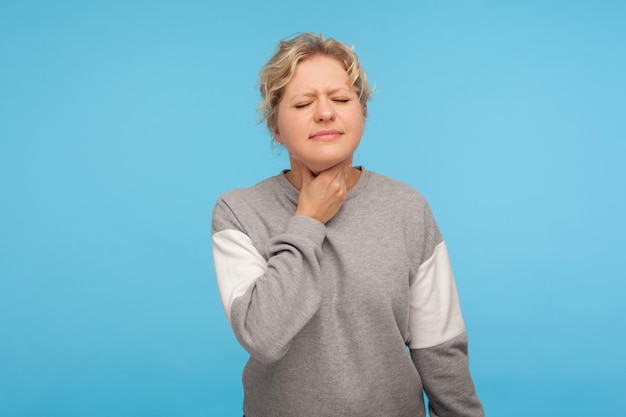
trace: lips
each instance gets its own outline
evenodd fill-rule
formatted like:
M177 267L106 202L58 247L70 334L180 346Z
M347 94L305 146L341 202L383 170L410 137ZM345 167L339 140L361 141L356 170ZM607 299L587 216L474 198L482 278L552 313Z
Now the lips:
M310 136L310 139L314 140L323 141L328 141L333 140L340 136L341 132L336 130L328 129L330 130L325 130L319 131Z

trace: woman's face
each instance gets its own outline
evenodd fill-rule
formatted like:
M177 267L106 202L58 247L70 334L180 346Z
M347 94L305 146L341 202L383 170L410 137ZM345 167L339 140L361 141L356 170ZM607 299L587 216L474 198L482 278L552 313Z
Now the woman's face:
M284 89L282 99L278 107L278 117L274 132L276 141L284 145L292 158L305 165L316 174L344 161L351 160L363 134L364 126L364 112L357 95L351 87L346 70L338 60L326 56L318 55L307 59L297 65L294 76Z

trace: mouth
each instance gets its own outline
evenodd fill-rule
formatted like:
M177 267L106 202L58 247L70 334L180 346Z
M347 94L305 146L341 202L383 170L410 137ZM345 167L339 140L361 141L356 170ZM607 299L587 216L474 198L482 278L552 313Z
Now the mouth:
M323 130L315 133L309 137L309 139L321 141L328 141L333 140L339 137L342 133L336 130Z

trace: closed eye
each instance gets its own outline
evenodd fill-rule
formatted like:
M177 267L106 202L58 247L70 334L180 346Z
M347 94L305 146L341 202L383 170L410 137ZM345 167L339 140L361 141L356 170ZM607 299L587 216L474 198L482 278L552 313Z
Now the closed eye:
M294 107L297 109L301 109L305 108L311 104L307 102L308 103L303 103L295 105Z
M347 103L351 100L349 99L337 98L332 100L336 102L339 103Z

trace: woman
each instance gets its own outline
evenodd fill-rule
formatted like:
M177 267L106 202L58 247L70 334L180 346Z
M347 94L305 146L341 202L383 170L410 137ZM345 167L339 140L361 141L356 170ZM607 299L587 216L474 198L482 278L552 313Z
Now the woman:
M273 136L289 153L291 169L247 189L229 191L218 199L213 215L213 249L217 280L226 315L240 344L251 354L244 371L244 411L247 417L425 416L423 392L428 396L431 416L484 416L469 373L465 330L445 244L423 196L408 186L351 164L363 132L370 89L354 52L345 44L313 34L303 34L282 43L260 73L263 115Z

